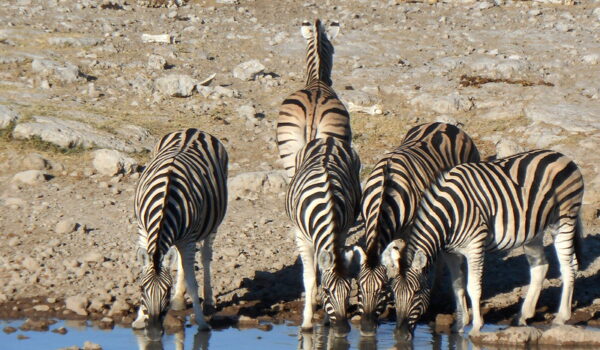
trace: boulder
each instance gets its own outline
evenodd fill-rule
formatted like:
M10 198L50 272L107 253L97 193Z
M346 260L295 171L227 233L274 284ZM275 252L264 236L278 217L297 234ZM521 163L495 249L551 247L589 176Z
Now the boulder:
M188 97L192 95L194 88L196 84L196 80L187 75L175 74L162 77L156 80L155 86L158 91L167 96L178 97Z
M88 312L86 310L89 301L87 297L82 295L74 295L76 296L71 296L66 299L65 302L66 309L70 310L81 316L87 316Z
M561 326L556 326L549 329L544 332L538 342L538 344L544 345L565 346L592 347L596 348L600 347L600 331L597 331L569 325L565 325Z
M34 59L32 62L32 68L33 72L38 73L42 76L47 77L52 77L63 83L71 83L76 81L79 79L80 73L79 69L76 65L69 63L60 63L56 61L43 59Z
M136 171L138 165L135 159L131 158L116 150L108 149L101 149L93 152L93 165L97 172L100 174L108 176L113 176L120 173L130 174Z
M538 340L542 335L542 330L532 327L509 327L509 328L495 332L481 332L470 336L471 341L475 344L504 345L520 345L520 346L536 344Z

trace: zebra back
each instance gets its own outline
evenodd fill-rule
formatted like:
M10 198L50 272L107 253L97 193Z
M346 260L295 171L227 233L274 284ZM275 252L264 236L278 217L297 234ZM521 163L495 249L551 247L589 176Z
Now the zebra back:
M152 159L142 174L136 190L134 206L137 221L141 248L146 250L155 264L155 268L159 268L158 263L171 247L175 244L201 240L214 231L221 222L226 212L227 198L226 182L228 157L225 149L218 139L196 129L186 129L165 135L155 146Z
M370 266L375 266L379 264L379 256L391 240L403 236L414 218L419 202L423 193L441 172L461 163L479 161L479 154L475 145L470 137L463 131L453 125L442 123L429 123L413 127L407 134L402 144L378 162L367 180L363 194L362 210L365 220L367 248L367 261Z
M360 161L358 155L349 145L334 138L316 139L308 143L297 155L296 162L298 170L289 187L286 199L286 211L291 220L297 225L307 241L313 242L316 254L323 250L337 252L345 239L345 235L354 223L359 212L360 190L359 174L360 170Z
M489 250L508 250L522 245L528 242L550 225L557 224L562 220L572 220L567 224L573 226L575 251L577 255L578 236L581 234L578 222L578 215L583 195L583 178L578 168L573 161L558 152L546 150L534 150L493 161L459 165L442 175L424 195L414 222L414 227L408 241L406 254L402 256L404 266L409 266L416 250L422 250L428 258L426 266L430 266L440 249L453 250L463 247L473 240L484 239L484 249ZM477 236L483 234L481 230L488 230L484 237Z

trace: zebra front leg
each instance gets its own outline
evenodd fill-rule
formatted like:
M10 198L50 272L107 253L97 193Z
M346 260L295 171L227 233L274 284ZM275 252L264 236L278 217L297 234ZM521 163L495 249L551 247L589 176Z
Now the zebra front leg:
M303 332L312 331L313 327L312 319L316 308L317 287L316 284L316 269L314 259L314 249L310 243L300 239L297 239L297 243L303 266L303 279L305 290L305 304L303 314L303 320L301 328Z
M548 268L548 263L544 254L543 237L543 232L541 232L531 241L524 246L525 255L530 266L530 284L527 291L520 314L518 317L518 325L523 326L527 325L527 320L534 316L537 303Z
M473 316L473 326L470 334L477 335L484 324L480 309L481 287L482 273L483 269L484 255L483 247L479 245L468 247L466 256L468 268L468 275L467 290L471 301Z
M214 301L211 282L211 273L210 266L212 259L212 244L216 235L216 232L210 234L206 237L202 243L201 254L201 260L203 268L203 287L202 292L203 304L203 308L205 313L211 313L214 309Z
M184 271L183 264L183 259L178 249L177 251L177 275L175 288L175 292L172 299L171 304L171 309L178 311L185 310L186 306L184 297L185 287Z
M186 283L187 291L191 298L193 303L193 308L196 322L200 331L205 331L210 330L209 324L205 321L203 312L199 302L198 289L194 268L195 258L195 243L191 243L181 248L178 247L182 261L182 265L184 272L184 276Z
M554 236L554 244L558 259L563 283L559 310L553 322L555 324L561 325L571 318L571 308L574 286L575 274L578 267L578 262L575 253L574 245L577 244L574 240L577 233L576 230L580 229L577 219L572 219L568 218L561 221L559 225L558 231Z
M463 268L463 256L446 252L441 259L446 263L450 272L455 299L457 314L456 320L452 328L452 332L463 333L464 331L464 327L470 322L466 298L465 286L466 284Z

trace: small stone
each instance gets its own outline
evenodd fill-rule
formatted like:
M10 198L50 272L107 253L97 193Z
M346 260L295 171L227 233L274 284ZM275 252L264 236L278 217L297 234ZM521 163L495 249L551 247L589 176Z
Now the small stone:
M600 54L598 53L592 53L594 54L589 54L582 56L582 61L585 63L592 65L596 65L600 63Z
M7 326L3 328L3 331L8 334L10 334L16 332L17 330L16 328L9 326Z
M23 208L27 205L26 201L20 198L14 198L10 197L8 198L4 198L3 200L3 204L11 209L16 209ZM11 243L9 240L9 247ZM18 241L14 242L18 244Z
M52 304L56 303L57 299L54 297L49 297L45 300L49 303Z
M164 43L169 44L173 42L173 39L171 35L167 34L161 34L157 35L147 34L143 33L141 37L142 42L147 43Z
M475 335L470 335L470 339L475 344L488 344L496 346L501 345L518 345L523 346L528 344L535 345L542 334L542 330L532 327L508 327L510 328L495 332L482 332Z
M49 177L47 174L40 170L29 170L21 172L14 175L13 178L14 181L29 185L33 185L42 183L46 181Z
M187 75L177 74L172 74L160 78L156 80L155 85L156 89L164 95L168 96L177 97L187 97L191 96L196 85L196 80Z
M57 328L51 331L54 333L61 334L59 335L64 335L68 333L68 330L64 327L61 327Z
M113 176L120 173L130 174L136 170L138 165L135 159L131 158L116 150L108 149L101 149L93 152L94 157L93 161L93 165L100 175Z
M40 268L40 264L33 258L28 256L26 257L25 257L21 263L23 267L32 272L38 271Z
M111 316L120 315L128 313L131 308L131 306L125 300L121 298L117 298L113 303L111 307L110 311L108 315Z
M70 219L65 219L58 222L55 227L55 233L60 234L67 234L75 231L77 227L77 223L74 220Z
M85 341L83 346L83 350L102 350L102 347L98 344L89 341Z
M51 168L50 162L41 155L37 153L31 153L25 156L21 162L21 167L32 170L43 170Z
M164 70L167 63L166 60L162 56L153 54L151 54L148 59L148 67L155 70Z
M114 319L113 319L109 317L105 317L101 319L98 325L100 329L110 329L114 328L115 323Z
M521 146L514 141L507 139L501 139L496 145L497 158L503 158L519 153L524 152L525 148Z
M47 320L38 320L28 319L18 328L22 331L48 331L51 321Z
M71 83L77 81L80 75L79 68L75 65L68 63L63 64L55 61L42 59L34 59L32 62L32 69L34 73L39 73L43 76L52 76L58 80L65 83Z
M233 73L234 77L244 81L249 81L254 80L258 75L264 71L265 67L257 60L251 60L240 64L234 68Z
M82 295L74 295L76 296L71 296L66 299L65 302L66 309L70 310L81 316L87 316L89 312L85 311L88 304L88 298Z
M85 262L91 262L100 263L105 261L105 257L101 254L100 253L95 251L91 251L84 255L83 260Z
M435 323L435 332L438 333L448 333L451 331L451 327L454 321L454 316L451 314L439 314L436 316Z
M11 108L3 105L0 105L0 129L3 129L18 121L20 118L20 114L15 111Z
M36 305L32 307L35 311L42 312L46 312L50 310L50 307L47 305Z

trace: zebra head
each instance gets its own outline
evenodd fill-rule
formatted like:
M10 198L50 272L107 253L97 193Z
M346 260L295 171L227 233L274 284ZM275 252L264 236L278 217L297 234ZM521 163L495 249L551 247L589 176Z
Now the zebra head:
M153 261L150 257L145 249L141 248L138 251L138 259L142 260L143 265L141 277L141 295L142 295L140 308L145 316L145 325L146 335L153 341L161 338L163 331L162 324L169 308L171 287L173 283L170 271L171 264L174 259L176 249L172 249L166 254Z
M423 250L416 250L409 268L401 267L401 257L402 251L405 247L405 243L399 239L391 242L382 254L382 264L386 267L388 274L392 280L392 290L395 300L397 321L396 328L396 332L399 337L404 340L411 340L413 336L414 330L418 321L428 308L430 291L425 274L425 268L427 264L427 259Z
M347 318L348 299L351 291L350 275L349 270L352 266L353 258L353 252L349 251L339 256L345 261L341 261L336 260L336 256L333 252L324 250L318 255L318 266L320 274L323 293L323 299L324 309L332 325L334 335L337 337L343 337L350 333L350 325Z
M385 308L387 301L387 277L385 267L380 264L377 258L373 264L373 259L369 258L360 246L355 246L353 251L358 255L360 263L360 268L358 274L358 305L361 316L360 331L362 336L374 336L376 332L378 318Z

